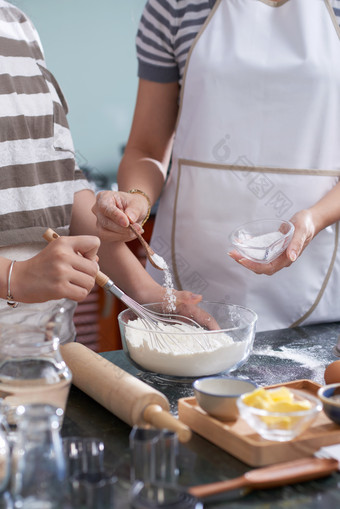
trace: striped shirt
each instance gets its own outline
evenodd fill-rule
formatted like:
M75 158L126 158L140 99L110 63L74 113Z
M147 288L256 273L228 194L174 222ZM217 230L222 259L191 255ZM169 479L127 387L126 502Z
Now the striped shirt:
M185 65L190 48L196 36L209 15L214 5L217 0L148 0L141 17L136 39L138 63L138 76L143 79L163 83L178 81L181 85ZM340 26L340 0L330 0L337 20Z
M30 20L18 9L4 0L0 0L0 248L19 244L41 242L43 233L49 226L61 232L67 232L70 222L74 193L90 187L83 174L76 165L73 145L66 116L67 112L67 105L56 80L46 67L39 37Z

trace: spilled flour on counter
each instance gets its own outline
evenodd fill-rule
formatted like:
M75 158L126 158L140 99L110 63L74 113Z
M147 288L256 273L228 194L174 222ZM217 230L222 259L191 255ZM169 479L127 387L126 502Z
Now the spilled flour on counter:
M320 359L314 359L307 355L294 349L289 348L281 346L279 350L273 350L268 347L267 349L256 350L256 352L252 352L256 355L266 356L278 358L284 360L288 360L309 368L310 369L314 369L320 367Z
M158 322L159 331L151 332L146 329L142 320L138 319L133 321L129 321L126 330L126 339L131 359L146 370L165 375L194 377L210 375L226 371L245 358L248 353L249 346L246 341L236 343L228 334L218 331L205 335L204 331L198 334L196 327L185 324L175 326Z

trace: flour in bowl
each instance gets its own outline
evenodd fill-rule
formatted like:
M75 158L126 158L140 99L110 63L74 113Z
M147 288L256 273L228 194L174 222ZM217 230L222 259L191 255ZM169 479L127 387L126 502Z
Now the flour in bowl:
M142 320L138 319L129 322L125 330L125 337L131 359L144 369L157 373L170 376L197 377L215 374L231 369L248 355L250 346L248 341L236 342L227 334L219 331L206 333L202 330L199 334L196 327L186 324L174 325L158 322L159 331L151 332L146 329Z

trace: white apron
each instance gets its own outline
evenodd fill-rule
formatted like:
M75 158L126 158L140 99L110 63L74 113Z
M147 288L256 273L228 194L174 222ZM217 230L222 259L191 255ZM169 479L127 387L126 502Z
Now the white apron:
M161 198L151 244L155 251L166 259L173 271L176 287L201 293L205 299L239 304L252 308L258 315L258 330L269 330L311 323L340 320L340 259L338 251L339 224L335 224L320 232L295 263L271 276L257 275L239 265L226 254L230 249L228 236L235 227L251 220L265 218L289 219L296 212L314 204L338 183L340 172L340 31L328 0L287 0L276 2L261 0L218 0L214 8L191 48L185 72L170 175ZM162 283L162 273L150 268L153 277Z

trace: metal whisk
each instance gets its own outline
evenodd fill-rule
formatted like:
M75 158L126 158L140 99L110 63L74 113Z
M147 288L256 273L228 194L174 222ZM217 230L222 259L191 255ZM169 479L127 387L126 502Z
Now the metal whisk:
M190 325L199 330L205 331L194 319L176 314L167 317L160 313L148 309L140 304L130 297L125 294L121 289L117 287L109 277L103 273L99 271L96 277L96 281L98 285L112 293L129 307L141 320L146 330L151 332L151 340L155 346L161 349L164 348L161 337L166 336L168 343L172 343L177 348L185 352L186 348L182 346L180 342L176 340L175 336L167 333L160 326L159 324L170 325L178 329L178 332L182 332L181 325ZM204 349L210 344L206 342L207 338L205 334L204 337L205 341L203 344L195 335L195 339L202 349Z
M167 317L162 314L148 309L143 306L127 295L119 288L115 284L107 275L100 271L98 271L96 278L96 283L101 287L113 294L135 312L135 313L142 321L145 327L148 331L152 331L152 338L158 348L164 348L161 339L158 337L166 335L169 344L171 342L176 345L177 348L181 349L181 344L164 331L159 325L160 322L166 325L178 326L178 331L181 332L181 325L185 324L194 326L198 329L204 330L197 322L190 318L179 315L171 315L171 317ZM44 239L50 242L58 238L60 236L50 228L46 230L43 236ZM207 346L207 342L203 343L197 339L197 342L203 350ZM186 348L182 348L184 352ZM207 339L205 334L205 340Z

